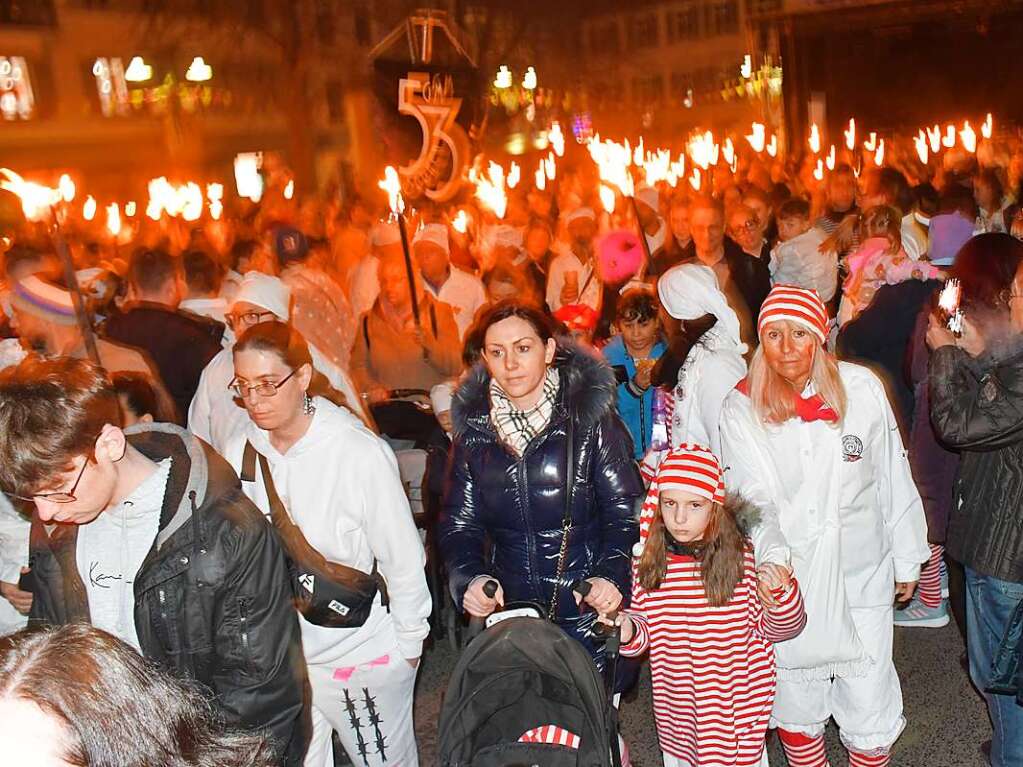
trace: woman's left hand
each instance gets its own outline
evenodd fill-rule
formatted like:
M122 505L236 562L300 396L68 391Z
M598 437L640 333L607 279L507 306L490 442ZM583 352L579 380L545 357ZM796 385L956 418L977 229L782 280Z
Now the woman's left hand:
M590 578L586 580L591 584L591 590L584 600L588 605L600 614L605 615L612 613L618 609L622 602L622 594L614 584L604 578ZM574 592L578 604L581 601L579 595Z
M918 583L918 581L913 581L911 582L896 582L895 587L895 601L899 603L907 602L912 598Z

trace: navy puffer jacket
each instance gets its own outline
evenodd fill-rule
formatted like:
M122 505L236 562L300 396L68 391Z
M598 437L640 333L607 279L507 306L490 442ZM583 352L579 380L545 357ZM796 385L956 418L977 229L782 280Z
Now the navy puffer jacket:
M580 641L601 666L601 650L589 631L594 619L592 611L579 612L569 587L579 578L601 577L615 583L625 598L629 599L631 550L639 535L633 506L644 489L634 460L631 437L615 410L615 378L605 361L561 339L554 363L560 374L560 390L549 427L531 442L521 459L514 456L499 440L489 418L489 373L479 364L456 392L452 409L455 437L439 531L439 544L448 568L451 594L459 606L470 581L481 575L491 575L501 583L507 601L532 601L547 607L558 588L557 623ZM567 473L567 419L573 419L574 450L572 516L563 575L555 584L563 527ZM484 557L485 539L491 542L489 557Z

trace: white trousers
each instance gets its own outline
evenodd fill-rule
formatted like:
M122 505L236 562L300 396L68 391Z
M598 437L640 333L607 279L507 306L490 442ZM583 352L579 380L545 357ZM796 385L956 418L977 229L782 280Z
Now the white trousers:
M874 663L866 675L855 677L838 677L828 680L798 681L778 679L776 696L769 726L814 737L823 734L827 720L833 717L840 730L840 737L846 748L865 753L892 746L905 727L901 686L892 658L893 628L893 608L852 608L850 612L861 642Z
M336 730L354 767L418 767L418 757L413 724L413 692L417 671L393 649L390 653L358 666L341 666L310 664L308 670L312 693L312 736L303 767L334 767L331 733Z

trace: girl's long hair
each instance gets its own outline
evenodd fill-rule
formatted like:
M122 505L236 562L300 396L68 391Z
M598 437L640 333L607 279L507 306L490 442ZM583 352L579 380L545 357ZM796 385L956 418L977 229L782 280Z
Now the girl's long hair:
M700 575L708 602L713 606L723 606L730 601L738 584L744 576L744 554L750 545L740 530L734 515L725 504L714 503L707 527L701 541L693 546L699 551L698 558L701 564ZM667 533L659 507L649 528L649 535L638 563L638 576L640 584L646 591L659 589L667 573Z
M62 759L75 767L270 767L280 762L265 734L227 730L197 685L171 676L118 639L85 623L41 631L22 631L5 639L0 650L0 697L31 701L59 723L67 735Z
M762 424L781 424L797 415L792 386L769 366L761 346L756 349L750 363L747 377L748 389L754 411ZM837 361L822 348L816 348L810 376L816 391L840 417L833 426L837 427L842 423L847 407L847 395L839 373Z
M308 344L300 333L290 325L277 320L273 320L253 325L243 332L233 347L234 353L247 350L269 352L275 354L289 367L296 370L303 365L309 365L312 372L312 377L307 391L309 396L320 396L340 407L351 409L344 394L336 390L321 372L314 367Z

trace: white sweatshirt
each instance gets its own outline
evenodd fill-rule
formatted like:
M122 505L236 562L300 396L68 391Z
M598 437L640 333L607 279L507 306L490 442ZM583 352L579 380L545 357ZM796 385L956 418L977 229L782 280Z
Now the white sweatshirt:
M387 585L390 601L390 613L378 601L364 626L352 629L323 628L300 619L305 657L308 663L356 665L374 659L394 648L406 659L419 658L427 632L432 600L425 579L425 554L398 472L397 462L389 447L350 413L321 398L315 398L316 411L308 432L282 456L270 443L268 433L249 423L243 432L232 436L224 455L239 473L246 439L268 460L275 487L284 505L310 544L327 559L370 573L375 558ZM271 511L258 468L254 483L242 482L244 492L266 515Z
M103 512L93 521L80 527L78 531L76 559L78 570L86 589L92 625L116 636L141 652L134 616L135 600L133 585L138 572L156 539L172 460L168 458L157 464L156 470L139 485L131 494L115 507Z
M846 417L839 428L824 421L804 422L796 417L779 426L761 426L746 395L734 390L725 401L720 426L726 489L739 493L761 510L761 524L752 532L757 561L791 563L804 592L809 623L801 636L778 646L778 668L820 669L822 673L844 675L843 668L851 673L862 656L854 631L849 633L848 609L890 609L894 596L894 583L918 581L921 564L929 558L923 507L911 475L898 427L881 381L866 367L840 362L839 369L848 399Z
M0 581L17 584L21 574L21 568L28 566L30 528L30 520L15 509L5 495L0 494ZM28 618L20 614L7 599L0 598L0 636L24 628Z

